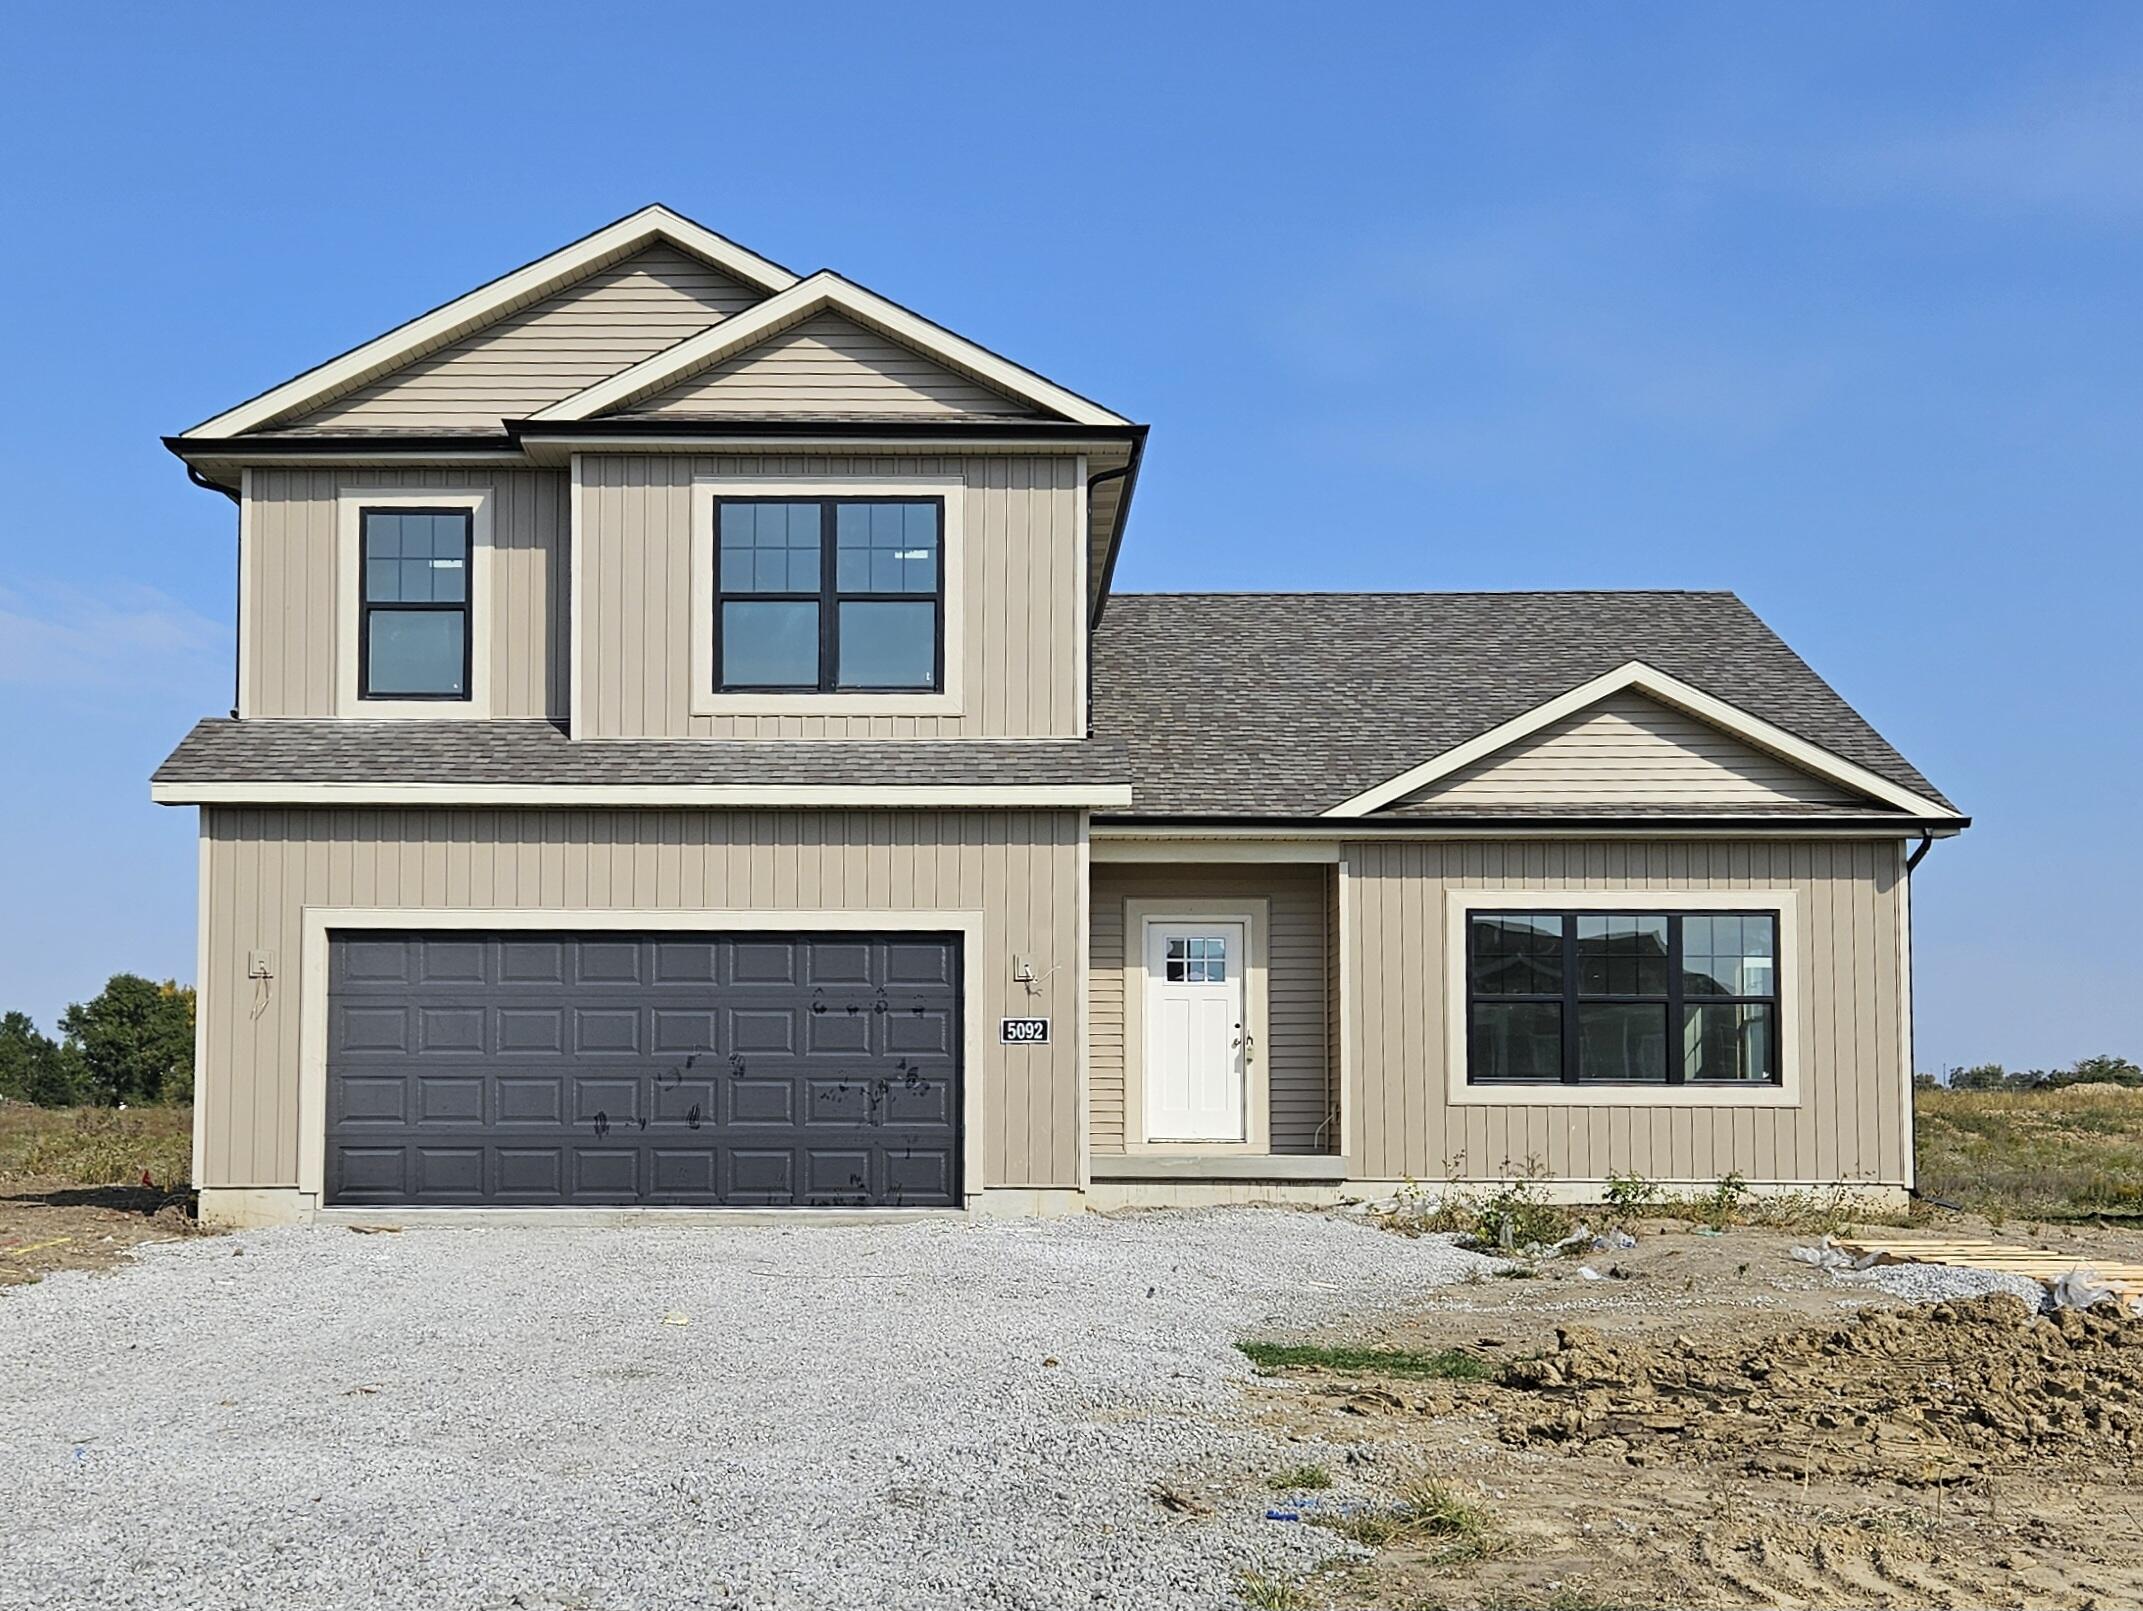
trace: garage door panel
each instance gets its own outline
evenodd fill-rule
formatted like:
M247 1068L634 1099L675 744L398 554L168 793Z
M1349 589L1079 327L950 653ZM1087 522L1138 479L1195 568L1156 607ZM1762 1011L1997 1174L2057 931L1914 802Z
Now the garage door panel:
M495 1150L497 1174L495 1183L497 1200L533 1205L560 1203L565 1199L564 1148L556 1146L502 1147Z
M498 933L333 936L331 943L327 1202L356 1204L659 1205L951 1204L959 1201L959 942L941 937Z
M417 1051L427 1055L483 1054L487 1051L485 1030L488 1016L481 1007L437 1006L419 1006L414 1009Z
M496 1049L501 1055L525 1055L535 1053L563 1054L567 1046L565 1009L552 1007L511 1007L495 1009Z
M640 1053L644 1050L642 1010L636 1007L606 1008L582 1008L572 1010L573 1042L575 1052L583 1054Z
M493 1083L496 1110L495 1121L502 1126L524 1125L557 1127L565 1124L566 1080L562 1074L511 1074L496 1076Z
M414 1121L419 1125L482 1125L486 1119L485 1106L486 1081L479 1077L424 1076L414 1083L416 1095Z

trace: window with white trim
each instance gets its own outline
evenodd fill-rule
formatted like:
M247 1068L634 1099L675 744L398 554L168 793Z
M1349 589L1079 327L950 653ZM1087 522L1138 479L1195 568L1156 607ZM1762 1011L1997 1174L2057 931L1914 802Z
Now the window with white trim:
M1773 1086L1782 1080L1778 983L1779 920L1776 911L1498 911L1467 912L1468 1081L1472 1084L1571 1084Z
M944 685L943 499L934 497L719 497L715 509L714 683L717 692L813 693L938 692Z

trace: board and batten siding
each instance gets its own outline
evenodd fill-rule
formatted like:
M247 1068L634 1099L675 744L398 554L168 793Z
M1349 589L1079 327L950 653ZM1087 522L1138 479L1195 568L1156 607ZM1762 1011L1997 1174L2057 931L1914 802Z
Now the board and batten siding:
M1032 415L1034 410L883 335L832 312L821 312L621 412L630 416L806 415L919 417Z
M579 459L582 719L590 737L853 738L1083 737L1078 696L1084 669L1082 489L1075 456L874 457L591 454ZM964 709L959 715L710 715L691 712L692 636L708 627L694 618L691 566L692 499L700 476L883 480L909 476L961 477L964 489Z
M1143 961L1126 927L1126 900L1180 901L1190 908L1204 901L1261 899L1267 902L1267 1069L1270 1097L1270 1148L1275 1154L1337 1153L1339 1140L1327 1122L1333 1102L1327 936L1329 867L1278 864L1246 868L1193 868L1101 863L1093 868L1089 960L1089 1097L1092 1149L1097 1156L1125 1151L1127 1067L1139 1050L1126 1044L1127 991L1140 987Z
M1902 1184L1909 1179L1910 1126L1900 1016L1908 997L1900 970L1904 877L1898 841L1613 841L1353 844L1347 847L1344 952L1360 1156L1353 1173L1370 1179L1492 1179L1536 1160L1555 1180L1602 1181L1612 1172L1635 1172L1653 1180L1710 1182L1734 1171L1755 1182ZM1792 889L1799 897L1797 944L1782 1009L1797 1018L1802 1073L1801 1102L1795 1108L1618 1104L1610 1090L1580 1105L1529 1104L1519 1089L1492 1105L1446 1102L1446 1015L1465 1008L1447 995L1446 890L1539 889L1542 909L1554 910L1556 891Z
M247 473L242 562L246 573L239 628L244 638L244 712L250 716L335 716L336 676L342 634L356 632L356 576L342 574L338 542L338 499L343 493L490 490L493 494L491 595L473 601L475 610L490 611L490 715L561 719L568 711L569 482L558 470L379 468L255 468Z
M665 915L705 911L883 911L892 931L906 912L970 910L984 913L984 942L965 959L971 999L988 1020L986 1066L966 1073L983 1088L983 1186L1076 1187L1079 1173L1078 1048L1080 817L1076 812L804 812L202 808L205 1055L195 1088L204 1140L200 1186L286 1188L298 1184L300 1130L323 1116L299 1112L301 1000L325 986L302 975L305 907L394 908L398 923L421 929L428 909L631 910L659 929ZM999 1047L993 1028L1000 1015L1050 1015L1054 1031L1048 1047ZM249 951L274 953L276 977L263 983L246 978ZM1029 957L1042 981L1032 993L1012 980L1012 956Z
M503 419L523 419L756 303L763 295L686 252L666 244L647 248L343 394L324 406L281 424L306 431L483 429L496 432Z
M1399 813L1417 804L1540 805L1845 803L1858 798L1696 718L1627 690L1568 717L1429 786L1392 808Z

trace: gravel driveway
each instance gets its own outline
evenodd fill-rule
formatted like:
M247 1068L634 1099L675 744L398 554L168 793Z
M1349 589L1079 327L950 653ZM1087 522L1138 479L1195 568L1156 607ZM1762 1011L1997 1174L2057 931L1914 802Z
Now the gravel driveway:
M1406 1300L1487 1263L1435 1239L1403 1240L1334 1216L1233 1209L1107 1218L846 1228L419 1229L392 1236L294 1228L155 1247L114 1275L60 1275L0 1298L0 1606L313 1607L1049 1607L1226 1605L1241 1569L1297 1570L1332 1552L1329 1535L1262 1520L1258 1479L1292 1458L1229 1416L1247 1366L1230 1345L1246 1333ZM1236 1500L1209 1517L1175 1517L1153 1501L1151 1485L1175 1474L1236 1479Z

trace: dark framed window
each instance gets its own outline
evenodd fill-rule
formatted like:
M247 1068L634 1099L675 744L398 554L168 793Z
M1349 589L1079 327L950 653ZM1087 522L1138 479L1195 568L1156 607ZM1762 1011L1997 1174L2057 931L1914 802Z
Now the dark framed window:
M1468 1080L1478 1085L1531 1083L1743 1086L1780 1083L1777 913L1773 912L1559 912L1469 911L1467 921Z
M943 500L939 498L824 498L720 498L716 499L715 687L721 692L936 692L943 688L944 622Z
M359 697L365 699L468 701L471 683L470 584L473 517L468 509L367 508L360 511Z

